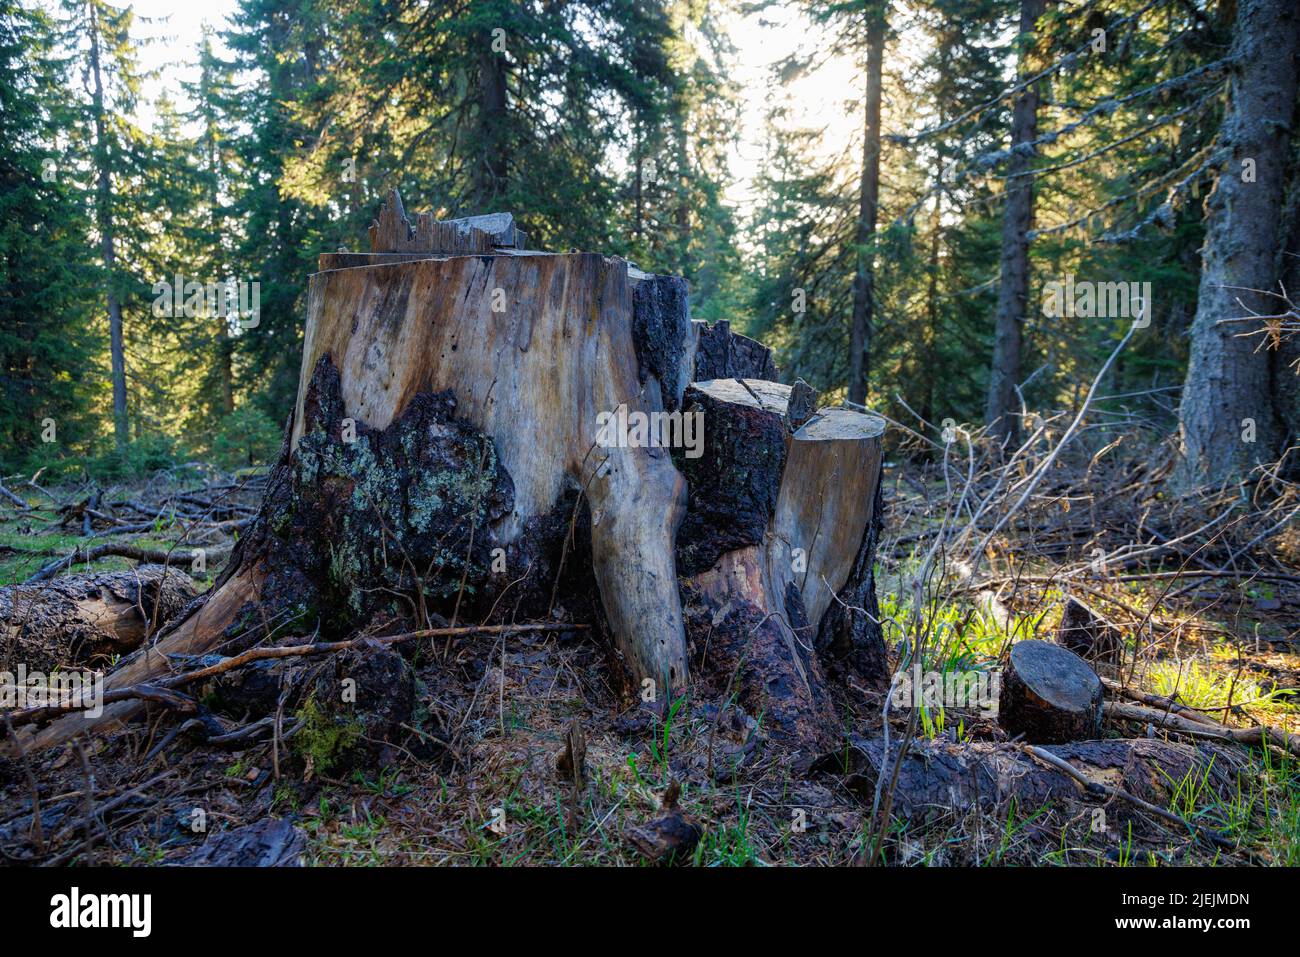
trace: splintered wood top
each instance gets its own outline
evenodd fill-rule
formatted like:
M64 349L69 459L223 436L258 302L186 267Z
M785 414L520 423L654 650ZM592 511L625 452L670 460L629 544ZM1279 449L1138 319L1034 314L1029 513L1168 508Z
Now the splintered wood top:
M512 214L504 212L447 220L437 220L432 212L417 213L413 218L407 216L398 190L391 190L377 218L368 230L372 253L410 253L414 252L465 253L491 252L496 247L523 248L524 235L516 229Z
M853 440L878 438L885 433L885 421L877 416L842 408L828 407L820 410L794 434L795 441L820 441ZM730 378L691 383L693 387L717 400L758 408L781 415L785 415L792 390L791 386L764 380Z

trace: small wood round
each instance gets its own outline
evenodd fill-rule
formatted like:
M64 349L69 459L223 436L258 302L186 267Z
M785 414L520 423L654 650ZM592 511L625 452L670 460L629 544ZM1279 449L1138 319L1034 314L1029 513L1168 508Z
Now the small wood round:
M1094 739L1100 735L1102 711L1102 683L1089 665L1076 654L1055 644L1039 640L1024 640L1012 646L1003 676L999 704L999 719L1003 728L1012 736L1021 735L1028 743L1057 743Z

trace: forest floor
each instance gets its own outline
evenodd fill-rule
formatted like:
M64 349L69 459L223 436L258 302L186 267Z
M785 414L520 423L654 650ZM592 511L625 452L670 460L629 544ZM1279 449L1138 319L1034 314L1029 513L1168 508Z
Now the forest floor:
M415 674L415 711L401 740L361 764L343 758L340 732L309 708L291 715L298 734L233 751L172 735L181 719L162 710L90 743L0 764L0 860L12 863L154 864L190 862L209 835L271 819L289 819L305 837L303 862L321 865L644 864L635 835L664 814L665 792L680 789L678 808L703 834L685 860L698 865L859 864L869 843L884 864L994 865L1300 864L1300 763L1280 750L1236 745L1250 763L1232 795L1170 780L1167 810L1229 839L1218 847L1122 802L1112 802L1100 828L1089 802L1037 806L1011 799L976 810L939 808L873 829L873 789L835 756L788 752L768 742L760 716L688 697L659 712L644 710L607 682L609 658L587 631L460 637L401 646ZM931 668L993 669L1012 640L1053 636L1067 591L1104 610L1125 638L1124 666L1114 674L1139 690L1176 699L1233 726L1300 730L1300 532L1273 507L1250 527L1266 536L1197 534L1186 501L1168 498L1149 467L1131 462L1101 474L1061 476L984 544L984 572L971 575L969 547L932 547L948 516L962 514L951 472L907 463L887 466L885 534L877 557L880 609L894 663L908 655L919 633L948 635L924 654ZM96 535L94 543L119 542L161 551L204 547L221 556L258 500L257 485L179 472L102 492L102 501L217 501L220 513L158 515L152 528ZM88 500L87 490L58 489L43 497L27 487L28 511L0 507L0 585L22 582L50 561L87 545L84 511L55 507ZM916 736L942 742L1006 741L995 714L974 708L924 711ZM850 687L836 694L847 738L881 730L882 699ZM556 765L575 717L586 738L586 786L577 794ZM1188 740L1177 732L1107 723L1106 735ZM109 556L64 572L129 567L127 558ZM888 719L896 736L904 733L908 715L895 709ZM1197 503L1217 530L1214 501ZM202 586L219 571L219 559L197 578ZM39 795L41 827L33 828L33 795Z

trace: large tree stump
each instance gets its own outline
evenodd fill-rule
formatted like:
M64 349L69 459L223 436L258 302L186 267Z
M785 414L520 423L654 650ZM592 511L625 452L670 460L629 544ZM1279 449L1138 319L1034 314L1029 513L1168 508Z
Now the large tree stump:
M1010 735L1022 735L1028 743L1057 743L1096 738L1100 734L1103 692L1100 678L1084 661L1071 651L1049 642L1031 639L1012 644L1002 682L999 703L999 722Z
M773 722L801 738L804 715L818 712L817 729L830 725L816 650L839 666L883 661L869 570L877 523L881 422L856 413L826 408L792 430L784 422L790 388L759 380L689 384L703 366L730 374L776 374L769 352L756 342L690 319L685 281L646 273L623 260L588 253L548 254L521 250L512 218L502 215L439 224L423 216L412 227L394 193L371 232L371 252L325 254L310 281L300 386L286 441L257 517L204 604L107 680L113 689L166 671L172 656L238 651L276 631L338 638L391 621L506 621L565 613L603 624L633 686L671 697L686 689L690 667L682 595L719 613L764 618L759 683L802 690L766 696ZM771 466L736 490L727 486L749 431L757 429ZM687 414L702 413L705 454L695 466L696 445ZM70 729L57 723L39 734L35 747L65 739ZM105 710L111 720L130 716L141 705L124 701ZM738 532L719 525L746 509L747 524ZM801 394L799 417L808 415L809 396Z

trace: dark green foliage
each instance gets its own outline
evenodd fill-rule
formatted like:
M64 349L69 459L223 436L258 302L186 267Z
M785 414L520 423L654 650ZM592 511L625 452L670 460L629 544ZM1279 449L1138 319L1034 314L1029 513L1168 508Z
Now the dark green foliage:
M56 135L67 119L61 105L62 87L69 75L66 63L55 56L56 29L48 16L11 0L0 1L0 469L17 469L34 457L49 458L70 445L81 448L95 427L88 414L87 366L91 363L88 335L92 319L84 293L85 285L95 283L95 268L84 239L88 226L78 202L72 167ZM42 443L42 434L50 436L48 420L53 423L54 442Z

